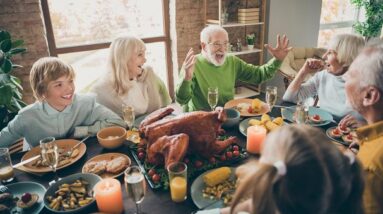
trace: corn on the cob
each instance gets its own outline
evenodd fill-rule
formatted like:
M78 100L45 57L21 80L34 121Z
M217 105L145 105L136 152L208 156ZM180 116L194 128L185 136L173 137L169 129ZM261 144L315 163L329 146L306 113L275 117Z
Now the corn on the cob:
M206 185L211 186L211 187L223 182L230 177L231 173L231 169L228 167L221 167L219 168L214 170L210 172L203 176L203 179Z
M279 126L281 126L283 124L283 120L282 117L279 117L275 118L272 122Z

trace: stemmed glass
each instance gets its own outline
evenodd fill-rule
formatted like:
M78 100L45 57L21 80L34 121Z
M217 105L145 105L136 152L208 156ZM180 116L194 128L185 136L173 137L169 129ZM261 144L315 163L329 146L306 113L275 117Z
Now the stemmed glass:
M208 102L210 106L212 111L213 111L216 106L218 102L218 88L216 87L208 87Z
M270 111L271 111L277 100L277 87L273 86L267 86L266 89L266 102L269 106L270 107Z
M124 182L128 196L128 197L132 198L136 205L136 214L144 214L140 210L139 204L143 201L146 191L146 185L145 181L144 176L141 170L138 166L131 166L126 169L124 173L125 177L124 178Z
M123 104L122 107L122 111L124 120L128 126L128 130L132 130L133 129L133 125L135 120L135 115L134 108L131 106ZM134 137L135 136L133 135L128 136L127 140L135 140L130 138Z
M58 147L55 141L55 138L53 137L48 137L41 140L40 141L41 154L43 161L47 163L50 167L55 175L55 179L49 182L49 186L53 184L60 179L57 174L56 171L58 163L59 157Z

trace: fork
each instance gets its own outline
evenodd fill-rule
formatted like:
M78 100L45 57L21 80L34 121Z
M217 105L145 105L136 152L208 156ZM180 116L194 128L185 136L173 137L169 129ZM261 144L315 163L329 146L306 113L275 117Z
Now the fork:
M66 155L64 156L71 157L72 154L77 147L78 147L86 140L91 136L89 135L88 135L84 138L74 146L68 151L64 154Z
M5 185L0 185L0 192L2 193L9 192L9 191L8 187L4 186Z

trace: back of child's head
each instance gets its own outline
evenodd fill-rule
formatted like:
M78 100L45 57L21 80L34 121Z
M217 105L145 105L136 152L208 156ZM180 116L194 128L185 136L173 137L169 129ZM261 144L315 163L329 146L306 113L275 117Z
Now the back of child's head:
M278 212L283 214L294 213L362 213L362 207L361 199L364 185L360 165L353 156L346 156L334 145L330 141L319 129L304 125L291 125L282 127L278 130L269 134L265 142L261 157L257 166L258 170L253 174L245 176L240 183L233 201L232 208L233 212L236 206L245 195L252 197L252 213L274 213Z
M140 52L144 52L146 49L145 44L140 38L133 36L126 36L122 37L118 37L111 43L109 53L109 69L112 73L111 75L112 79L113 87L117 93L121 95L127 92L127 91L130 86L130 78L128 66L129 61L131 60L133 55L135 55Z
M74 71L72 67L56 57L43 57L36 61L33 65L31 69L30 76L30 82L33 93L36 99L42 100L47 89L48 83L52 81L56 80L61 77L66 76L71 77L69 78L74 79L75 75Z

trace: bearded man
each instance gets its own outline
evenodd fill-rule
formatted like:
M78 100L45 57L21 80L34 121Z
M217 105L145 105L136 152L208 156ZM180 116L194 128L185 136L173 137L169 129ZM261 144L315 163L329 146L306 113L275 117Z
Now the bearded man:
M265 46L273 57L268 63L261 66L252 65L245 62L236 56L232 55L227 55L227 49L229 42L228 33L224 28L215 25L211 25L204 28L201 32L200 37L202 50L200 54L194 55L193 49L190 49L186 57L180 72L180 80L176 89L176 101L183 106L184 111L209 110L210 108L208 103L207 92L209 87L218 87L218 106L222 106L228 101L234 99L234 88L237 80L254 84L259 84L273 77L291 48L292 47L288 47L289 41L285 35L281 38L278 34L276 47L274 48L266 44Z

